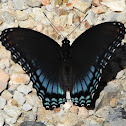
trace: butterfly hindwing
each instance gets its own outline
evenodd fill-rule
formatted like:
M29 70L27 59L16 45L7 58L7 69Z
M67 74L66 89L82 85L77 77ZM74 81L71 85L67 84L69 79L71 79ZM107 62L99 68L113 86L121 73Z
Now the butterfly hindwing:
M11 51L14 60L17 61L30 76L31 79L33 83L33 87L37 90L37 94L42 98L43 104L47 109L52 109L52 107L57 107L61 104L65 102L65 95L60 81L59 80L59 71L61 64L60 50L60 46L53 40L45 35L44 35L40 33L29 29L21 28L9 28L11 29L6 29L2 32L1 37L2 44L9 50Z
M88 108L94 108L94 104L99 95L99 88L101 83L100 81L102 76L102 72L105 68L112 56L115 51L121 43L121 41L124 37L125 32L125 28L123 24L118 22L106 22L108 23L103 23L95 26L91 28L79 36L73 43L71 47L72 53L72 63L73 77L74 83L71 89L71 95L72 101L75 105L84 106Z

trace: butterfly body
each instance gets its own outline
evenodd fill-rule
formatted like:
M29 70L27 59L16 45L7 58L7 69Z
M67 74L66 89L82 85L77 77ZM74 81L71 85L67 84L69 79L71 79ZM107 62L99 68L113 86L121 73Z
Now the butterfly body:
M103 77L102 74L114 53L115 51L120 45L125 33L125 28L123 24L119 22L106 22L93 27L88 30L82 34L70 45L70 41L66 38L62 41L62 47L59 46L55 41L48 37L38 32L29 29L21 28L12 28L4 30L1 35L1 39L2 43L7 49L11 51L13 57L23 68L29 75L33 83L33 87L36 89L38 96L40 96L46 109L52 109L61 105L59 104L64 104L66 100L66 91L70 90L71 100L75 105L81 106L85 106L87 108L94 108L95 102L99 95L100 91L100 86L102 86L101 79Z
M63 86L63 88L65 91L70 90L70 89L72 82L72 74L71 59L72 59L71 54L71 49L70 42L66 37L62 42L61 54L62 60L62 70L61 74L62 72L61 79L62 77L61 81Z

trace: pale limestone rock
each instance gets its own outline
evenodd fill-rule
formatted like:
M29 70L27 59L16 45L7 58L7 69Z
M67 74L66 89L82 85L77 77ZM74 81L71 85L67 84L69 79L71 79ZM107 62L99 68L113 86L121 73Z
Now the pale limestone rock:
M10 60L8 58L4 58L0 60L0 67L5 68L9 67L10 65Z
M6 100L0 96L0 109L3 109L6 103Z
M27 19L29 20L24 21L20 21L19 24L20 27L28 28L32 29L35 25L35 21L31 18Z
M23 11L17 10L16 11L16 18L21 21L27 20L28 18L28 14L24 13Z
M55 11L59 17L62 15L67 15L66 10L64 8L60 7L61 8L55 8Z
M64 15L60 16L59 21L60 19L60 25L65 27L68 21L68 15Z
M18 91L26 95L33 90L30 88L30 87L23 84L22 84L18 86L17 89Z
M17 120L18 119L9 117L5 119L5 122L8 124L10 124L10 126L14 126L15 122L16 123Z
M121 71L117 73L116 78L117 79L119 79L123 77L125 73L124 70L121 70Z
M50 0L41 0L42 4L45 6L49 4L50 4Z
M47 4L49 5L46 5L46 8L48 11L52 11L53 7L51 4Z
M11 59L11 55L10 51L8 51L5 49L6 48L2 46L0 42L0 57L1 59L6 58Z
M73 13L69 13L68 18L68 22L67 23L68 25L72 25L73 23L74 14Z
M66 4L65 8L64 6L65 10L69 10L68 11L73 9L73 4L71 3L67 3L69 4Z
M43 13L44 11L45 13L51 22L53 22L53 17L54 19L53 15L52 11L53 12L52 10L50 14L50 12L46 12L44 10L46 9L43 7L41 8L35 8L33 9L33 13L35 17L33 18L38 22L40 22L45 25L50 25L50 23L46 17Z
M72 106L70 109L71 112L73 113L77 113L79 108L77 107L79 106Z
M24 0L13 0L14 5L15 9L22 10L24 9Z
M28 83L30 80L29 76L26 74L12 74L10 78L10 83L15 84L28 84Z
M29 112L24 112L24 120L35 121L37 117L37 114L31 111L27 111Z
M101 108L97 111L96 110L95 116L100 117L98 118L102 118L106 117L109 112L109 108L110 107L106 106Z
M0 117L0 126L4 126L4 118L1 114Z
M10 68L9 73L12 74L17 74L15 73L20 74L24 74L25 72L19 64L13 64Z
M110 106L113 108L117 107L116 106L117 100L116 98L112 98L110 102Z
M42 32L43 27L41 23L40 23L38 24L37 25L36 29L38 32Z
M2 97L8 101L8 100L12 98L13 95L7 90L4 90L1 95Z
M123 84L122 82L123 89L126 93L126 82L124 82Z
M27 95L26 94L26 99L27 103L28 103L33 106L37 106L41 107L42 106L42 102L37 95L34 94L36 93L31 93Z
M101 4L107 6L108 7L113 11L124 11L126 9L126 5L125 0L112 0L114 1L101 2Z
M119 14L120 13L113 12L109 12L111 13L106 14L106 19L104 21L108 22L111 21L116 21Z
M9 116L16 119L20 116L21 112L19 108L15 106L9 105L5 105L4 110Z
M25 0L25 2L26 2L28 6L33 7L40 7L41 5L41 0Z
M0 17L0 26L3 22L3 21Z
M63 106L65 111L68 111L71 107L71 106L70 102L66 102Z
M95 24L95 20L93 19L95 19L95 15L92 10L88 10L86 14L88 14L85 19L86 21L87 19L87 21L90 25L94 25Z
M91 6L91 2L86 2L82 0L73 0L72 4L73 2L73 7L74 7L83 12L84 12Z
M26 103L23 105L23 110L27 112L28 111L32 109L32 106L30 104Z
M95 7L100 5L102 3L99 3L103 1L101 0L93 0L92 3L93 7L94 5Z
M3 11L1 14L1 19L2 17L3 21L9 24L14 23L14 19L15 20L11 13L7 12L8 11Z
M97 6L99 7L93 7L92 10L95 14L99 14L105 12L104 8L101 6Z
M0 92L1 92L5 89L6 89L9 78L8 74L7 74L2 70L0 68Z
M126 22L126 10L125 10L120 13L119 14L117 17L117 21L124 23Z
M79 110L78 115L82 117L83 115L83 118L88 118L89 114L87 109L84 107L80 107Z
M23 105L25 101L25 98L22 93L21 93L17 91L15 91L14 94L13 99L16 100L19 105Z

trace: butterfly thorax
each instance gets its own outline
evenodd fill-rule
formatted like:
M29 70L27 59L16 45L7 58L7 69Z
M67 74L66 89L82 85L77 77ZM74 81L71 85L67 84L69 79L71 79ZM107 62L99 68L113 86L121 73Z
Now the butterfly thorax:
M69 90L69 88L71 84L71 77L72 73L71 62L71 52L70 41L68 40L67 39L66 37L62 42L62 52L61 50L62 56L62 80L64 87L63 86L64 90Z
M67 62L69 62L71 58L71 54L70 51L71 53L70 48L70 42L69 39L68 41L66 37L62 42L62 58L64 63Z

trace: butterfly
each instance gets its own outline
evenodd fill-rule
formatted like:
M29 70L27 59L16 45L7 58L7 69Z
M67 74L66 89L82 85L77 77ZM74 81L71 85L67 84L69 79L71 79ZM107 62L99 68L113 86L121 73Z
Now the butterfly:
M3 46L5 46L7 50L11 51L12 56L14 61L21 65L26 72L30 77L30 78L33 83L33 87L37 90L37 95L41 97L43 105L46 109L52 109L58 107L66 102L66 92L70 91L71 100L73 104L81 107L82 105L88 109L95 107L95 102L98 97L99 93L99 89L102 84L101 82L102 74L110 60L116 50L121 44L122 39L124 38L125 32L125 28L123 24L119 22L107 22L94 26L83 33L70 45L70 41L65 37L62 42L62 47L58 44L52 39L45 35L36 31L24 28L11 28L5 29L2 33L0 37L0 42L1 40Z

